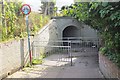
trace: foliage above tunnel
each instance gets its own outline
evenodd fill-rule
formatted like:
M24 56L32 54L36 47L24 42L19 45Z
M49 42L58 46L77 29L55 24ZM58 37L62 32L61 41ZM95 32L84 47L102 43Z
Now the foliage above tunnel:
M73 4L70 6L63 6L61 9L62 14L66 16L70 16L75 18L79 20L79 21L83 21L85 23L89 25L93 28L97 30L100 34L101 42L102 42L102 46L101 51L106 55L112 60L120 66L120 57L119 59L120 55L120 1L118 2L87 2L85 3L81 2Z
M27 32L26 28L25 19L24 20L25 16L25 15L22 14L20 10L20 9L22 5L22 3L20 2L15 1L17 2L8 2L4 1L4 10L3 8L4 15L1 11L0 17L3 21L1 26L0 24L0 32L1 30L0 34L1 32L0 37L0 42L3 41L7 41L11 39L18 38L22 38L27 36ZM29 16L29 20L30 34L32 34L32 35L39 31L40 29L41 28L48 22L50 18L48 17L50 16L45 16L41 14L35 12L31 12L31 14Z

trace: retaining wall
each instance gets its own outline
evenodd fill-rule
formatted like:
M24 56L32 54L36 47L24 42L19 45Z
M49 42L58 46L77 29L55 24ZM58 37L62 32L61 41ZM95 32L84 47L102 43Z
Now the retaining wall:
M99 65L100 69L105 77L108 78L118 78L120 80L120 69L111 61L106 57L104 55L100 54L99 55Z
M3 78L7 76L8 75L9 75L23 67L29 60L28 47L28 42L27 38L24 39L16 40L4 43L1 43L0 46L0 78ZM32 42L32 37L31 40Z

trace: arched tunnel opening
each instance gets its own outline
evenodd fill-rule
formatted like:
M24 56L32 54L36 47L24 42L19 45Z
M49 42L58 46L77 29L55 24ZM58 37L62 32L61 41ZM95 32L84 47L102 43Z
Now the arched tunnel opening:
M72 38L76 37L80 37L80 32L78 28L74 26L70 26L66 27L63 31L63 33L62 36L64 41L69 39L70 41L71 39L74 40ZM64 47L65 46L69 44L67 42L63 42Z

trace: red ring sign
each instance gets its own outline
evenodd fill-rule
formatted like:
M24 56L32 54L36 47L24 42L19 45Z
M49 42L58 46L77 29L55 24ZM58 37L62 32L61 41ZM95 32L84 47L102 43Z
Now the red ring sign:
M21 8L22 13L26 15L27 15L31 12L31 8L30 5L26 4L23 4Z

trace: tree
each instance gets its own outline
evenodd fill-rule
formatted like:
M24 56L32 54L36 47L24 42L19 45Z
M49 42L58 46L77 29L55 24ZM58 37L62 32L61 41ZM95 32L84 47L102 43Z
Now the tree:
M45 15L52 15L54 12L55 1L48 2L46 1L41 1L42 4L41 9L41 13L43 13Z
M97 30L99 33L102 40L102 46L101 50L105 55L109 57L109 59L116 63L120 68L120 4L119 6L120 2L120 1L118 2L95 2L83 3L79 3L81 2L72 5L67 8L61 8L63 9L62 11L64 15L70 16L75 18L89 25L93 28Z
M81 21L87 20L86 19L88 16L88 3L75 3L77 4L72 4L69 6L63 6L61 9L63 15L66 16L70 16L75 18Z

